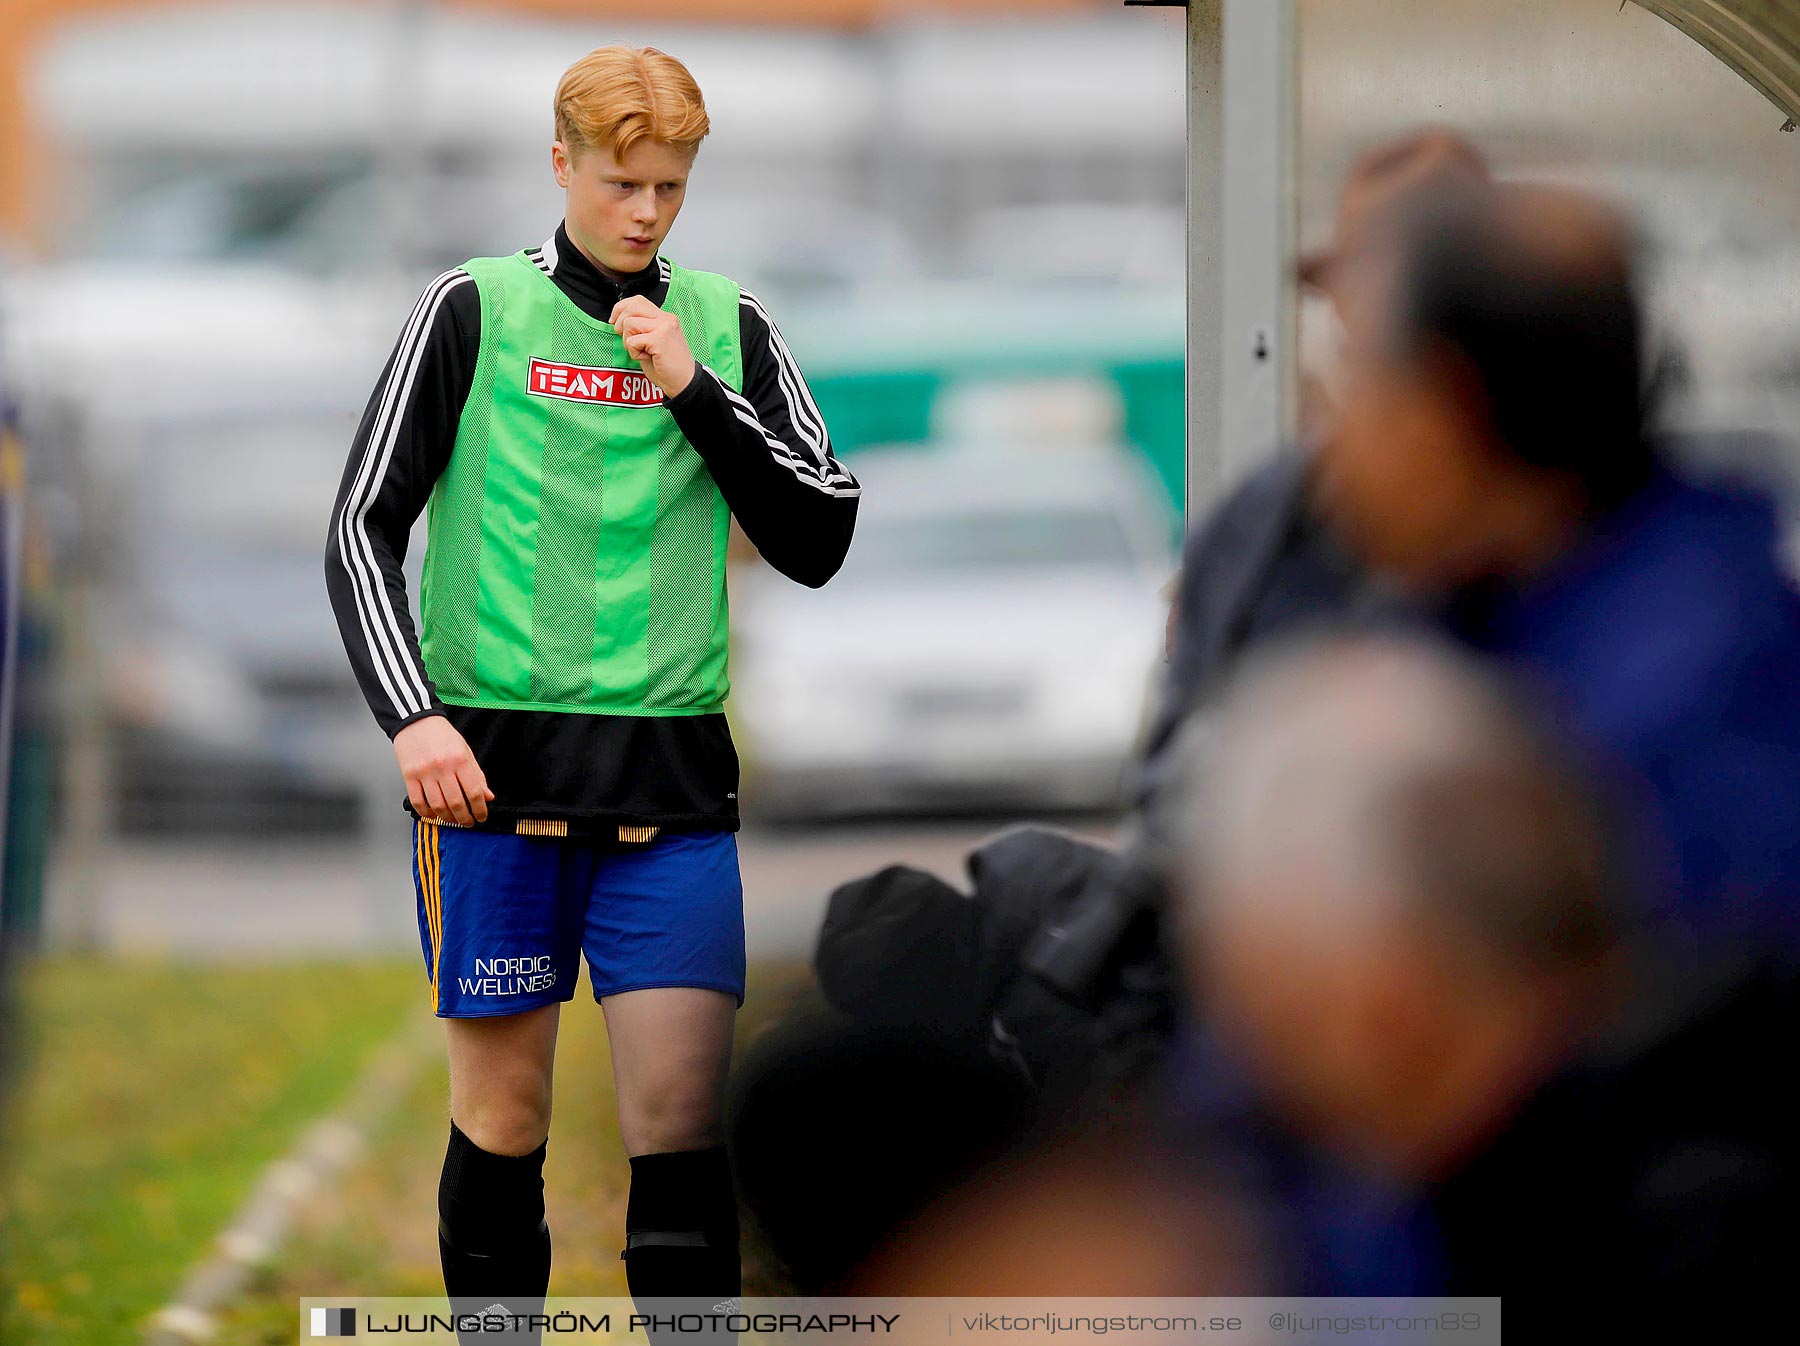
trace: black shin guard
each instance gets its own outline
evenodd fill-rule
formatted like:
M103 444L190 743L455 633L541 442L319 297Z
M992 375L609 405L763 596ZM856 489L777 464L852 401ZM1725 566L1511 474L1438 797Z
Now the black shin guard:
M632 1158L624 1257L629 1290L641 1314L652 1315L673 1311L707 1314L727 1311L719 1306L741 1295L738 1211L728 1158L723 1146L701 1150L657 1153ZM666 1334L652 1333L652 1340L666 1339Z
M456 1316L494 1314L520 1316L542 1315L547 1291L551 1257L550 1235L544 1216L542 1171L547 1144L524 1156L501 1156L478 1147L453 1122L439 1189L439 1248L446 1290ZM516 1332L458 1334L465 1343L536 1343L540 1332L526 1328Z

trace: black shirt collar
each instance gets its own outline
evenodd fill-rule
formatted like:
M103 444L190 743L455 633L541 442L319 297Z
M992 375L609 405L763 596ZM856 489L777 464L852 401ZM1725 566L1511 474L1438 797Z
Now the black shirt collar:
M659 253L643 270L626 277L622 283L615 282L600 271L570 240L565 224L559 224L549 246L539 252L554 282L589 316L606 322L619 300L632 295L642 295L659 305L666 296L665 265Z

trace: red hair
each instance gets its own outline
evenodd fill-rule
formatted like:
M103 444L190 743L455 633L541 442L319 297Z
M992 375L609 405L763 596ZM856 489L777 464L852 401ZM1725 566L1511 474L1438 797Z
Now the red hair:
M650 138L692 153L711 129L702 95L690 72L680 61L655 48L616 44L597 48L571 66L560 79L554 99L555 133L573 156L579 149L607 149L621 159L638 142Z

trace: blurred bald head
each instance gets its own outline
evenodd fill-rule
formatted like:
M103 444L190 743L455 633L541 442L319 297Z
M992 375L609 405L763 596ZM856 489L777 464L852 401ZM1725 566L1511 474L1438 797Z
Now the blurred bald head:
M1339 418L1320 455L1320 502L1353 548L1367 560L1416 588L1444 588L1479 579L1519 577L1549 564L1586 524L1642 486L1653 466L1643 424L1641 334L1630 231L1613 208L1582 193L1540 185L1506 184L1479 192L1447 187L1414 204L1401 235L1385 314L1365 326L1349 355Z
M1642 452L1641 320L1634 290L1632 233L1624 218L1602 200L1573 190L1534 184L1509 184L1495 194L1451 194L1418 213L1411 222L1401 273L1392 356L1429 368L1464 398L1471 422L1483 421L1499 445L1529 465L1574 475L1595 494L1616 495L1619 477L1637 472Z
M1199 755L1175 834L1184 838L1178 887L1187 965L1197 992L1282 1105L1326 1139L1408 1169L1430 1170L1465 1141L1567 1042L1610 961L1615 880L1605 830L1588 793L1505 688L1457 653L1420 643L1360 638L1331 641L1253 664L1223 703L1214 733Z

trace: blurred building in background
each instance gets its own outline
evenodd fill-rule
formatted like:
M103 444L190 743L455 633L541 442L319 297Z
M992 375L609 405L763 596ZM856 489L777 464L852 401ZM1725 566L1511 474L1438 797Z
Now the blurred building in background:
M896 458L908 503L890 519L872 490L867 545L923 527L934 565L895 566L882 640L931 657L846 660L859 722L884 726L859 747L858 784L826 791L833 812L1115 801L1162 628L1150 575L1168 565L1184 481L1185 72L1182 11L1097 1L667 0L652 7L526 0L484 3L81 3L17 0L0 30L0 309L33 458L32 495L55 566L60 821L75 873L111 835L386 833L402 821L388 755L355 694L317 574L317 547L356 417L413 296L444 267L541 241L560 216L547 162L550 90L571 59L608 40L658 44L692 66L714 117L670 255L739 278L768 303L805 369L839 450L929 451L957 464L1055 457L1062 482L1096 469L1113 481L1081 527L1042 501L958 502L962 471L915 471ZM1476 139L1501 171L1591 179L1636 205L1651 253L1667 425L1759 432L1703 441L1785 474L1800 401L1800 144L1757 90L1646 8L1607 0L1299 0L1297 213L1302 244L1324 236L1343 169L1361 147L1421 121L1448 123ZM820 632L783 619L779 594L743 583L737 712L745 735L747 812L755 814L759 768L801 815L843 752L758 689L782 684L764 671L810 661ZM1005 758L1007 741L1053 723L1069 737L1067 754L974 773L957 755ZM1298 316L1302 364L1329 381L1329 317L1309 304ZM1117 637L1071 640L1072 594L1088 594ZM965 618L998 593L1005 623ZM1049 668L1080 649L1086 672Z
M739 278L768 302L802 357L839 448L943 439L1141 451L1167 484L1181 480L1182 60L1179 23L1095 4L995 3L912 13L906 6L674 4L614 21L553 4L476 7L405 4L137 6L42 17L23 68L41 175L10 202L20 267L6 297L34 410L58 465L44 489L63 498L81 562L69 579L94 647L80 663L100 709L75 730L106 778L96 829L338 832L354 825L382 787L316 574L316 543L354 421L403 311L427 278L472 256L516 251L554 228L561 201L545 167L551 89L570 59L607 40L660 44L691 65L715 119L671 255ZM1084 800L1113 801L1154 647L1154 618L1103 741ZM945 715L971 665L951 652L917 686L890 679L896 713ZM1166 555L1174 515L1164 512L1155 546Z

